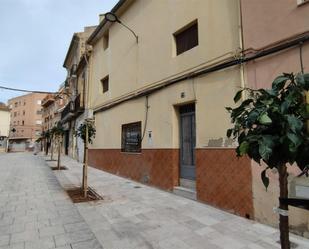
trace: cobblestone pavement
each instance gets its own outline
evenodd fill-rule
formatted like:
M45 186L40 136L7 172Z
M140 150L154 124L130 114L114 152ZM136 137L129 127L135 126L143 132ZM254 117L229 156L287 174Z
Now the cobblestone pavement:
M72 204L63 189L81 185L81 164L67 157L62 157L63 165L67 166L69 170L57 172L49 169L48 165L55 165L54 161L45 163L45 157L24 153L0 154L0 249L7 248L29 248L94 249L102 248L109 249L225 249L244 249L281 248L276 242L279 238L279 234L276 229L230 214L201 203L182 198L170 193L147 186L91 168L89 168L89 184L105 199L101 201L78 204ZM293 235L291 240L298 244L299 249L309 248L309 240L304 239Z

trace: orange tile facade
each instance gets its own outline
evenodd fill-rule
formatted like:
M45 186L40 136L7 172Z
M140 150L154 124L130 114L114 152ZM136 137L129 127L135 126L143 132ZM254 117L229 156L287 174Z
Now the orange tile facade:
M147 149L142 150L142 153L124 153L119 149L89 149L89 165L108 172L114 174L159 187L160 188L168 190L172 190L174 186L178 186L179 176L178 170L179 168L179 149Z
M237 158L234 149L196 149L196 185L197 196L198 200L217 207L242 216L253 218L252 182L250 158ZM179 185L179 149L145 149L140 153L122 153L120 149L89 149L89 165L107 172L145 183L167 190L173 190L173 187Z
M250 159L246 157L238 158L236 156L235 149L226 149L224 148L216 149L210 148L212 149L196 149L196 175L197 197L199 200L229 211L238 215L246 217L254 218L253 210L252 187L252 182L251 163Z

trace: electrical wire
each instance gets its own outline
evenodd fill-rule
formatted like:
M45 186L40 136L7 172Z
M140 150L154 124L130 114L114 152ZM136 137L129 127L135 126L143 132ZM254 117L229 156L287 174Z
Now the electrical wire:
M149 98L148 94L146 97L145 104L145 120L143 130L143 132L141 140L142 142L145 136L147 126L148 120L148 111L150 107L149 105L149 101L148 96Z
M0 86L0 89L12 91L24 92L33 93L51 94L55 94L58 92L51 92L43 91L29 90L14 88L7 87L3 86Z
M299 51L300 61L301 73L304 74L304 68L303 61L302 48L303 42L300 42Z

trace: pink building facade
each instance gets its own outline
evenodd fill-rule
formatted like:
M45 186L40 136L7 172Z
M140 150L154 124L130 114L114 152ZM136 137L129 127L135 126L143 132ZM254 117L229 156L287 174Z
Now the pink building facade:
M253 55L270 48L285 48L267 56L246 63L244 70L245 79L248 86L252 88L270 88L274 78L284 72L290 73L292 72L297 73L302 72L309 73L309 0L278 0L274 1L264 0L241 0L243 43L246 53ZM268 174L271 180L270 187L266 193L260 178L260 174L264 167L252 163L252 185L254 213L255 219L261 222L277 226L278 222L278 215L273 212L273 208L278 206L279 187L278 186L278 175L274 172L269 172ZM309 238L309 211L297 208L290 207L289 215L291 231ZM289 187L290 197L299 198L309 198L309 178L298 178L296 167L290 166Z

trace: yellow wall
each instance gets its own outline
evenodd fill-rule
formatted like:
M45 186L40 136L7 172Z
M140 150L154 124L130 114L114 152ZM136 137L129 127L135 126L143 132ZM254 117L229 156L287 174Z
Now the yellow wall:
M165 79L208 65L223 59L230 58L240 46L239 35L239 8L237 0L190 0L135 0L120 17L123 22L134 30L140 38L138 44L131 33L122 26L116 23L109 28L109 47L104 51L103 37L93 45L92 55L90 59L90 86L88 108L96 110L100 107L132 92L160 83ZM149 96L149 115L146 136L143 142L143 148L177 148L179 143L177 111L174 106L183 103L196 101L197 147L220 147L224 145L216 140L225 137L226 129L230 127L230 122L226 111L223 107L232 105L232 99L241 84L239 66L205 76L181 82ZM97 130L97 136L92 147L99 148L121 148L121 124L138 121L142 121L143 129L145 117L145 97L132 100L95 115ZM174 33L196 19L198 20L199 40L198 46L175 57ZM102 87L100 80L109 74L109 91L103 94ZM147 132L152 130L153 138L152 144L148 145ZM181 92L185 92L186 98L180 98Z
M142 148L179 148L179 131L179 122L177 116L177 106L185 103L196 102L196 116L197 148L212 147L220 147L225 146L221 143L216 145L210 144L211 140L216 139L225 138L226 131L230 126L229 116L224 107L233 105L232 100L235 93L238 89L240 80L239 67L228 70L211 74L203 77L187 80L166 88L149 96L148 103L148 119L145 137L143 141ZM143 132L146 109L146 98L142 97L134 100L129 101L108 110L96 114L95 119L97 130L96 138L92 148L121 148L121 125L127 123L142 121L142 130ZM150 130L152 133L152 143L149 144L147 135ZM181 92L185 92L185 98L181 98Z
M139 43L137 44L133 35L126 29L117 23L113 24L109 30L109 48L104 51L102 38L93 46L91 78L91 100L90 107L95 109L111 99L162 80L166 78L202 64L224 54L235 51L239 46L238 24L239 20L238 0L189 0L136 0L120 17L123 22L134 30L139 37ZM197 18L199 30L199 46L175 57L174 33ZM109 74L110 84L110 89L107 93L103 94L100 80Z
M8 137L9 136L10 120L10 112L8 111L0 110L0 136L4 136Z

